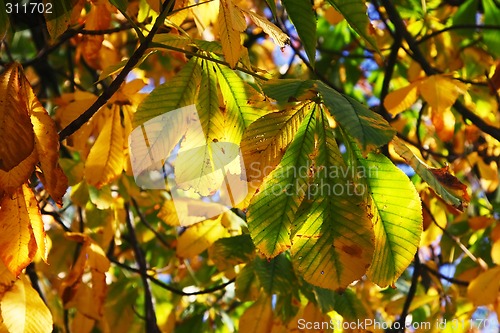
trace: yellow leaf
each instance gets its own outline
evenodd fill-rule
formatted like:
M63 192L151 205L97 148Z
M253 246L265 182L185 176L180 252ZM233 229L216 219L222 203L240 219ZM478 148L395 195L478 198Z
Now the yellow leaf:
M274 40L274 42L282 48L289 43L289 37L280 29L266 18L256 13L252 12L248 10L242 9L257 26L259 27Z
M120 106L114 105L112 109L105 109L102 111L107 111L109 115L106 120L101 132L91 149L85 164L85 177L88 183L98 188L108 184L116 179L122 172L125 161L124 149L125 147L124 123L122 121L121 114L124 114Z
M9 66L0 77L0 170L7 172L11 170L18 165L30 155L34 148L34 135L33 130L28 113L26 100L21 88L21 82L23 75L20 70L20 65L16 63Z
M94 327L95 323L95 320L87 317L80 312L78 310L77 312L71 323L71 332L74 333L90 333Z
M245 22L243 15L239 9L235 7L231 0L220 0L219 14L218 18L219 24L219 30L220 38L224 55L231 68L235 67L241 55L242 49L240 38L240 32L246 28L246 22L242 28L241 21Z
M22 187L23 193L29 220L31 227L32 236L35 239L37 247L37 252L40 256L46 263L47 259L47 254L45 233L44 224L38 205L38 203L33 192L30 187L25 184Z
M38 158L37 154L34 149L31 154L23 161L8 172L6 172L0 169L0 200L6 193L10 195L16 192L17 189L29 178L33 171Z
M6 292L0 303L1 312L4 323L10 333L20 333L24 332L29 333L34 332L39 333L52 332L53 328L52 316L49 310L37 292L33 288L28 278L23 275L20 279L16 281L14 285L10 290Z
M499 184L498 171L498 166L496 161L492 161L487 165L480 157L477 162L477 166L481 175L480 179L480 183L483 189L484 189L488 192L492 192L497 188Z
M388 94L384 100L384 106L388 112L395 116L400 113L410 108L414 104L418 97L417 92L417 84L413 83L405 87L395 90Z
M448 108L439 111L435 109L431 108L431 119L436 131L436 133L441 140L445 142L451 142L454 136L455 122L455 117L450 109Z
M0 301L5 291L7 291L13 284L16 280L16 278L3 263L0 259Z
M452 78L442 75L433 75L424 79L418 83L418 88L424 100L426 100L432 108L440 112L452 106L460 94L464 94L467 90L466 84Z
M38 100L34 93L27 79L23 74L21 84L27 99L28 108L35 135L35 146L38 156L42 173L38 173L38 175L48 193L59 206L62 206L62 197L65 193L68 187L68 181L59 164L59 139L56 127L54 122L45 109Z
M37 203L33 194L26 184L11 196L5 196L0 203L0 258L13 274L17 276L33 259L37 251L37 241L44 243L44 233L40 234L40 230L41 217L37 207L32 206ZM30 221L31 219L40 221L35 223L37 235L35 239L33 227ZM44 246L42 251L46 252ZM43 222L41 227L43 230Z
M495 264L500 265L500 240L498 240L493 243L491 251L491 255L492 259Z
M245 311L241 317L239 323L239 333L249 333L270 332L273 324L273 311L271 303L271 299L266 296L268 295L262 294L262 296L253 304L248 308Z
M221 214L217 218L203 221L190 227L178 237L177 254L179 257L188 258L198 255L212 245L217 240L221 238L230 236L226 229L221 225Z
M496 301L499 294L500 284L500 266L496 266L496 267L489 269L478 276L470 283L467 290L468 298L473 302L475 306L486 305L494 303Z

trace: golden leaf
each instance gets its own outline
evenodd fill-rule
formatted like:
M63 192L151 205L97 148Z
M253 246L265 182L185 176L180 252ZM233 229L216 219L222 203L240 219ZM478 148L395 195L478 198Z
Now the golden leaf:
M242 12L229 0L221 0L219 10L219 31L223 52L226 60L229 64L231 68L234 68L239 60L242 52L242 48L240 38L240 32L246 28L246 24Z
M252 12L248 10L242 9L257 26L259 27L274 40L274 42L282 48L289 43L289 37L279 28L264 17L256 13Z
M475 306L486 305L494 303L496 301L499 294L500 284L500 266L496 266L496 267L489 269L478 276L470 283L467 290L468 298L473 302Z
M30 188L25 184L14 193L12 197L6 195L0 203L0 257L9 270L15 275L19 275L24 268L29 265L37 252L37 248L40 246L41 255L45 260L45 235L43 229L43 224L34 195Z
M7 172L17 166L31 154L34 148L34 135L27 108L26 99L21 88L21 81L23 76L18 63L9 66L0 77L0 143L0 170Z
M61 168L59 164L59 139L56 127L54 122L36 97L26 77L22 76L21 85L23 92L26 97L28 105L28 109L35 136L35 147L40 163L40 167L42 171L37 173L45 188L55 202L62 207L62 198L68 187L68 180Z
M442 75L432 75L419 82L418 88L424 100L426 100L432 108L440 112L452 106L460 94L464 94L467 90L467 86L463 83L452 78Z
M49 310L37 292L33 288L29 279L23 275L20 279L16 281L12 288L6 292L1 301L0 306L2 316L4 324L9 332L26 332L49 333L53 331L53 326L52 316Z
M85 178L89 184L99 188L115 180L122 172L125 161L124 149L126 144L125 129L121 115L126 115L121 109L122 107L115 104L111 109L105 109L101 111L107 112L106 122L90 151L85 164Z
M17 189L29 178L33 171L34 167L37 162L38 156L34 149L29 156L8 172L0 170L0 199L6 194L11 195L16 192Z
M394 116L410 108L414 104L418 97L416 84L411 84L407 86L396 90L388 94L384 100L384 106L388 112Z
M267 295L261 293L261 297L253 304L248 308L245 311L241 317L239 323L239 333L260 332L270 332L273 325L273 311L272 307L271 300Z
M221 214L217 218L203 221L190 227L178 237L177 256L185 258L189 258L199 254L209 247L217 240L221 238L230 236L226 229L221 224Z

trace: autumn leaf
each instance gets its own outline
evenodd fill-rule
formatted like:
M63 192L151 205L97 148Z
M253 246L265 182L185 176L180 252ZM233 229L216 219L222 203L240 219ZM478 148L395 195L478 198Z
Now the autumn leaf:
M242 53L242 48L240 40L240 33L246 29L246 23L244 17L240 9L233 4L232 0L220 0L219 14L218 18L220 23L219 26L219 31L222 47L226 60L233 69L235 67Z
M30 332L49 333L53 331L53 326L52 316L50 311L35 289L32 286L30 281L27 276L22 275L8 291L6 291L0 301L1 318L8 332Z
M482 273L473 280L470 283L467 289L467 295L470 300L477 306L482 305L487 305L496 302L499 294L500 284L500 266L495 266Z
M0 257L4 263L13 274L18 276L23 269L32 261L37 251L46 261L45 238L45 234L43 224L36 199L31 189L25 184L15 192L12 196L5 196L0 203Z
M2 144L0 147L0 170L7 172L11 170L31 155L34 148L34 135L32 126L29 115L27 98L22 90L21 85L23 81L19 65L15 64L8 67L6 71L0 77L0 141Z
M85 177L88 183L98 188L100 188L116 179L122 173L125 161L124 149L125 149L128 136L125 129L125 123L131 124L128 115L128 111L125 106L120 106L115 103L111 109L105 109L100 112L105 112L105 116L110 118L104 125L100 133L90 151L85 164Z

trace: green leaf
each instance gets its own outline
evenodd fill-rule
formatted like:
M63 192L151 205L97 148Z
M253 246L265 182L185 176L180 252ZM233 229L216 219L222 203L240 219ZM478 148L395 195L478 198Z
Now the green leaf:
M3 40L8 29L10 25L9 22L9 17L8 17L5 5L5 1L4 0L0 0L0 40Z
M378 53L379 51L375 39L370 35L368 30L370 23L367 13L367 8L364 0L328 0L328 2L340 12L344 17L349 24L359 36L360 36L374 48Z
M139 106L134 116L133 125L134 128L155 117L164 113L195 103L196 95L201 79L201 69L197 62L196 58L192 58L174 78L154 89L144 100Z
M500 11L498 7L498 2L491 0L483 0L484 14L484 25L491 25L500 26ZM500 33L496 30L483 30L483 36L485 44L487 45L490 52L498 58L500 55Z
M219 107L219 99L217 87L217 77L215 68L212 62L205 60L201 60L201 65L202 69L201 76L201 83L196 105L204 133L206 138L206 142L209 142L215 139L221 142L224 138L224 125L225 119Z
M101 72L99 76L98 81L101 81L110 76L116 74L122 70L125 66L129 60L130 59L126 59L114 64L107 67ZM156 50L153 50L142 55L137 64L136 67L140 66L150 55L156 52Z
M243 268L237 276L235 283L235 292L236 296L243 302L248 301L253 301L257 299L260 293L260 286L257 279L256 273L254 269L254 261L244 266Z
M309 80L287 79L272 79L263 83L262 87L265 94L269 97L275 100L280 104L302 100L316 96L317 92L313 89L314 81Z
M317 86L318 90L321 95L326 107L330 113L340 125L350 136L354 137L364 152L370 151L387 143L393 138L395 131L380 115L372 111L362 104L350 97L342 94L324 84L318 81Z
M246 166L247 181L260 181L278 165L289 144L293 140L294 136L307 113L309 113L313 104L308 103L306 104L301 104L292 109L268 114L260 118L251 124L245 132L240 146Z
M273 18L276 19L277 15L277 10L275 0L266 0L266 2L268 5L273 15Z
M375 236L375 251L372 263L367 273L368 277L375 283L382 287L394 284L398 278L411 263L417 250L422 232L422 210L420 198L413 184L405 174L383 155L370 153L365 159L354 143L350 148L356 151L358 162L363 172L361 181L365 181L366 191L370 194L367 209L372 220Z
M260 96L258 93L232 70L225 66L217 65L216 70L219 83L223 99L225 103L226 122L225 141L239 144L241 140L244 130L254 121L262 115L262 110L256 107L256 103Z
M366 308L363 303L358 297L356 293L351 289L346 289L343 293L335 295L335 311L339 313L343 317L345 321L350 321L354 322L358 320L362 320L368 318L368 313Z
M52 40L56 40L59 36L67 30L69 26L72 10L77 1L75 0L61 0L59 1L44 1L46 6L50 4L52 10L44 12L48 32Z
M285 254L280 254L272 259L268 260L257 257L255 258L253 266L258 279L265 292L270 295L275 294L285 295L293 292L297 284L297 279L295 275L291 261Z
M239 235L232 237L222 238L216 241L209 250L212 259L220 271L231 268L233 266L244 263L249 262L255 254L255 247L249 234L245 234L243 235Z
M291 247L290 232L296 213L304 195L301 190L307 181L307 171L310 165L308 154L313 153L314 146L315 115L317 107L309 108L308 113L300 125L294 138L277 168L270 173L258 192L252 199L248 208L247 219L250 233L257 248L268 258L274 257Z
M154 36L152 42L154 43L158 43L163 45L170 46L182 49L184 48L191 43L192 43L192 39L190 37L181 35L176 35L169 33L165 33L163 34L158 34Z
M457 25L473 25L476 23L476 19L478 4L478 0L468 0L461 4L456 12L453 16L452 21L454 26ZM474 33L474 29L460 29L455 31L459 34L468 37L472 37Z
M467 201L448 191L438 180L435 175L431 172L429 167L416 156L413 153L397 136L393 141L396 153L400 155L415 171L445 202L462 211L467 204Z
M361 193L357 193L352 185L352 181L348 175L349 170L344 163L324 111L320 110L313 134L314 146L314 151L307 156L311 158L310 168L312 174L306 190L306 195L293 222L291 251L294 265L308 283L324 288L334 290L347 288L347 286L364 275L372 260L374 250L372 225L363 207L364 201Z
M293 23L301 40L311 65L314 66L315 62L316 42L316 17L311 2L302 0L282 0L282 3L286 10L292 23Z

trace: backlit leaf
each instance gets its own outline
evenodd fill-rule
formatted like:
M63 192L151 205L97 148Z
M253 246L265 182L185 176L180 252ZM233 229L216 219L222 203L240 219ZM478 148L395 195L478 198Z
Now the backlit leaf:
M167 112L195 103L196 94L199 88L201 77L201 69L195 58L192 58L174 78L154 89L143 101L139 106L134 115L133 126L134 128L155 117Z
M258 193L253 197L248 209L247 219L251 236L257 248L267 257L274 257L290 248L292 244L290 239L292 224L295 219L298 208L305 194L301 189L306 186L308 169L311 163L307 155L312 153L314 149L315 116L316 108L308 108L308 112L301 123L295 136L277 168L272 171L265 180Z
M418 97L418 84L413 83L405 87L395 90L388 94L384 100L384 106L390 114L391 113L393 117L404 111L409 109L416 101Z
M0 143L0 170L8 172L23 161L32 153L35 144L32 124L31 124L27 107L28 103L22 87L21 87L23 76L19 64L13 64L8 67L0 77Z
M61 168L59 164L59 139L55 123L41 104L35 95L27 79L23 75L22 84L27 101L29 113L35 136L35 147L40 163L41 172L37 173L45 188L52 198L58 205L62 206L62 198L68 187L68 180Z
M248 10L243 10L258 27L262 28L262 30L272 38L276 44L282 48L289 43L289 37L280 29L264 17L258 14Z
M124 118L126 111L122 110L122 106L114 104L111 109L106 108L100 112L106 112L109 118L106 122L90 151L86 161L84 174L87 181L90 185L100 188L116 179L122 172L125 160L124 150L126 143L125 126L124 122L129 120Z
M232 0L220 0L219 14L218 19L220 23L219 26L219 33L223 51L226 60L233 69L235 67L242 53L242 47L240 39L240 33L247 27L242 12L232 2Z
M32 286L30 280L24 274L15 283L11 289L7 291L1 300L0 305L1 313L4 324L10 333L27 333L31 332L44 333L49 333L53 331L52 323L52 316L49 310L37 292Z
M473 280L470 283L467 289L467 295L470 300L477 306L482 305L487 305L492 304L496 302L499 294L500 288L500 266L495 266L482 273Z
M226 229L222 226L221 221L222 214L217 217L218 218L206 220L188 227L178 238L177 255L184 258L190 258L199 254L208 248L216 241L221 238L230 236Z
M0 257L4 263L14 275L18 276L23 269L32 261L37 251L37 242L41 245L42 257L46 259L45 252L45 242L44 238L43 225L40 214L38 210L37 203L31 190L27 185L24 185L11 196L5 196L0 203ZM31 221L33 219L33 227Z
M263 110L256 105L262 97L257 92L257 91L240 78L236 73L225 66L217 65L217 75L220 88L225 104L225 111L226 115L225 122L225 133L224 140L232 143L239 144L244 131L249 125L263 114Z
M286 10L291 21L295 27L303 45L311 65L314 67L316 55L316 17L311 3L307 1L295 0L283 0L282 3Z
M241 144L241 148L246 167L248 181L260 181L266 176L277 166L291 141L292 141L297 131L305 116L310 112L313 105L312 103L299 105L295 108L278 112L270 113L260 118L251 124L245 132Z
M439 112L451 107L455 102L459 95L465 93L467 90L467 86L461 82L443 75L433 75L424 79L418 83L418 88L424 100L426 100L432 108Z
M349 24L356 32L359 35L373 47L378 52L378 48L374 38L370 33L370 21L367 14L367 8L364 0L328 0L328 2L340 12L345 18Z
M382 287L393 285L399 277L411 263L417 250L422 230L422 212L420 198L414 186L406 175L398 168L384 155L371 153L365 158L358 154L359 164L365 172L367 189L371 195L367 209L372 220L375 236L375 250L373 260L367 274L372 281Z
M413 153L400 139L394 137L393 141L395 150L415 171L425 181L429 184L429 185L445 202L462 211L467 205L470 199L467 193L467 189L465 185L461 183L452 175L446 170L449 168L438 169L432 168L427 165L416 156Z
M306 194L293 223L292 232L292 251L294 265L307 282L320 287L334 290L347 288L349 284L363 276L371 263L374 249L372 224L362 206L364 201L362 192L357 192L349 176L341 177L340 171L348 170L344 163L323 110L322 110L318 115L313 138L314 142L314 151L308 154L312 171L306 186Z
M245 311L242 315L239 321L239 333L249 333L270 332L273 324L273 311L270 297L264 294L262 294L260 298Z
M395 131L380 115L370 110L365 106L348 96L342 94L318 81L317 88L321 95L326 107L330 113L345 131L354 137L364 152L369 151L388 143L394 135Z
M281 104L302 100L315 97L318 93L313 89L314 85L314 81L309 80L283 79L272 79L263 83L262 87L265 94L271 98L277 101Z

